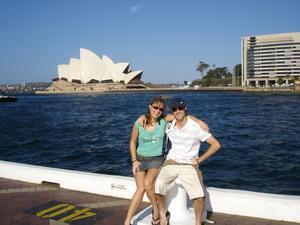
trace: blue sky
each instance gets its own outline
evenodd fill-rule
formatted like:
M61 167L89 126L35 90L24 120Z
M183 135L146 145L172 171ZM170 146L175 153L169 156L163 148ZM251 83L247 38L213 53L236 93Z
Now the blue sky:
M200 77L200 73L195 70L198 61L203 61L211 65L226 66L231 70L235 65L240 63L240 41L242 36L291 32L300 32L300 0L207 0L165 0L49 0L0 0L0 84L9 84L25 82L50 82L52 78L57 77L57 64L68 64L70 57L79 58L79 47L86 48L101 56L104 54L110 57L115 63L122 62L130 62L132 70L144 70L142 81L158 83L181 83L185 80L191 81Z

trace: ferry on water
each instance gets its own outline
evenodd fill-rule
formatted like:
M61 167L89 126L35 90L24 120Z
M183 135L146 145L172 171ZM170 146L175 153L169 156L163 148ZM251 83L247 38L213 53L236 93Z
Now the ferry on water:
M10 96L0 95L0 102L16 102L17 101L17 97L13 96Z

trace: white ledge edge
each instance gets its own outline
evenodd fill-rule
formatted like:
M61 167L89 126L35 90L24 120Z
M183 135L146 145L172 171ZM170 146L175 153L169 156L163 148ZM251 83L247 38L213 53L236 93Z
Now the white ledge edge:
M60 184L60 187L67 189L121 198L131 199L135 191L135 183L132 177L109 175L53 168L3 161L0 160L0 177L15 180L40 184L44 181ZM300 222L300 196L273 194L227 189L223 189L210 187L207 188L208 196L206 199L206 209L209 211L236 215L253 217L266 219L287 221L292 222ZM149 201L145 196L144 201Z

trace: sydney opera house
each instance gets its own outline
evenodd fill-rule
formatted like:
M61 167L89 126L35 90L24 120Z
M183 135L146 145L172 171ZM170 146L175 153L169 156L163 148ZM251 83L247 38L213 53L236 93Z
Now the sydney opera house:
M109 57L105 55L101 58L93 52L87 49L81 48L80 51L80 59L70 58L69 64L64 64L58 65L58 77L54 79L52 85L48 89L48 91L53 93L66 92L95 92L118 89L125 89L131 87L143 87L141 79L143 71L131 71L129 63L114 63Z

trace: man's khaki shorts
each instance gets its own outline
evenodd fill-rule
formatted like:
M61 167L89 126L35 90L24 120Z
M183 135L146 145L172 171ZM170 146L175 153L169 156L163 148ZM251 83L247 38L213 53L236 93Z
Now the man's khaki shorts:
M176 179L180 180L190 199L193 199L205 196L205 188L203 184L203 180L201 171L197 168L191 165L185 164L179 164L174 161L170 160L166 160L163 166L160 171L155 183L155 194L165 195L172 184Z

